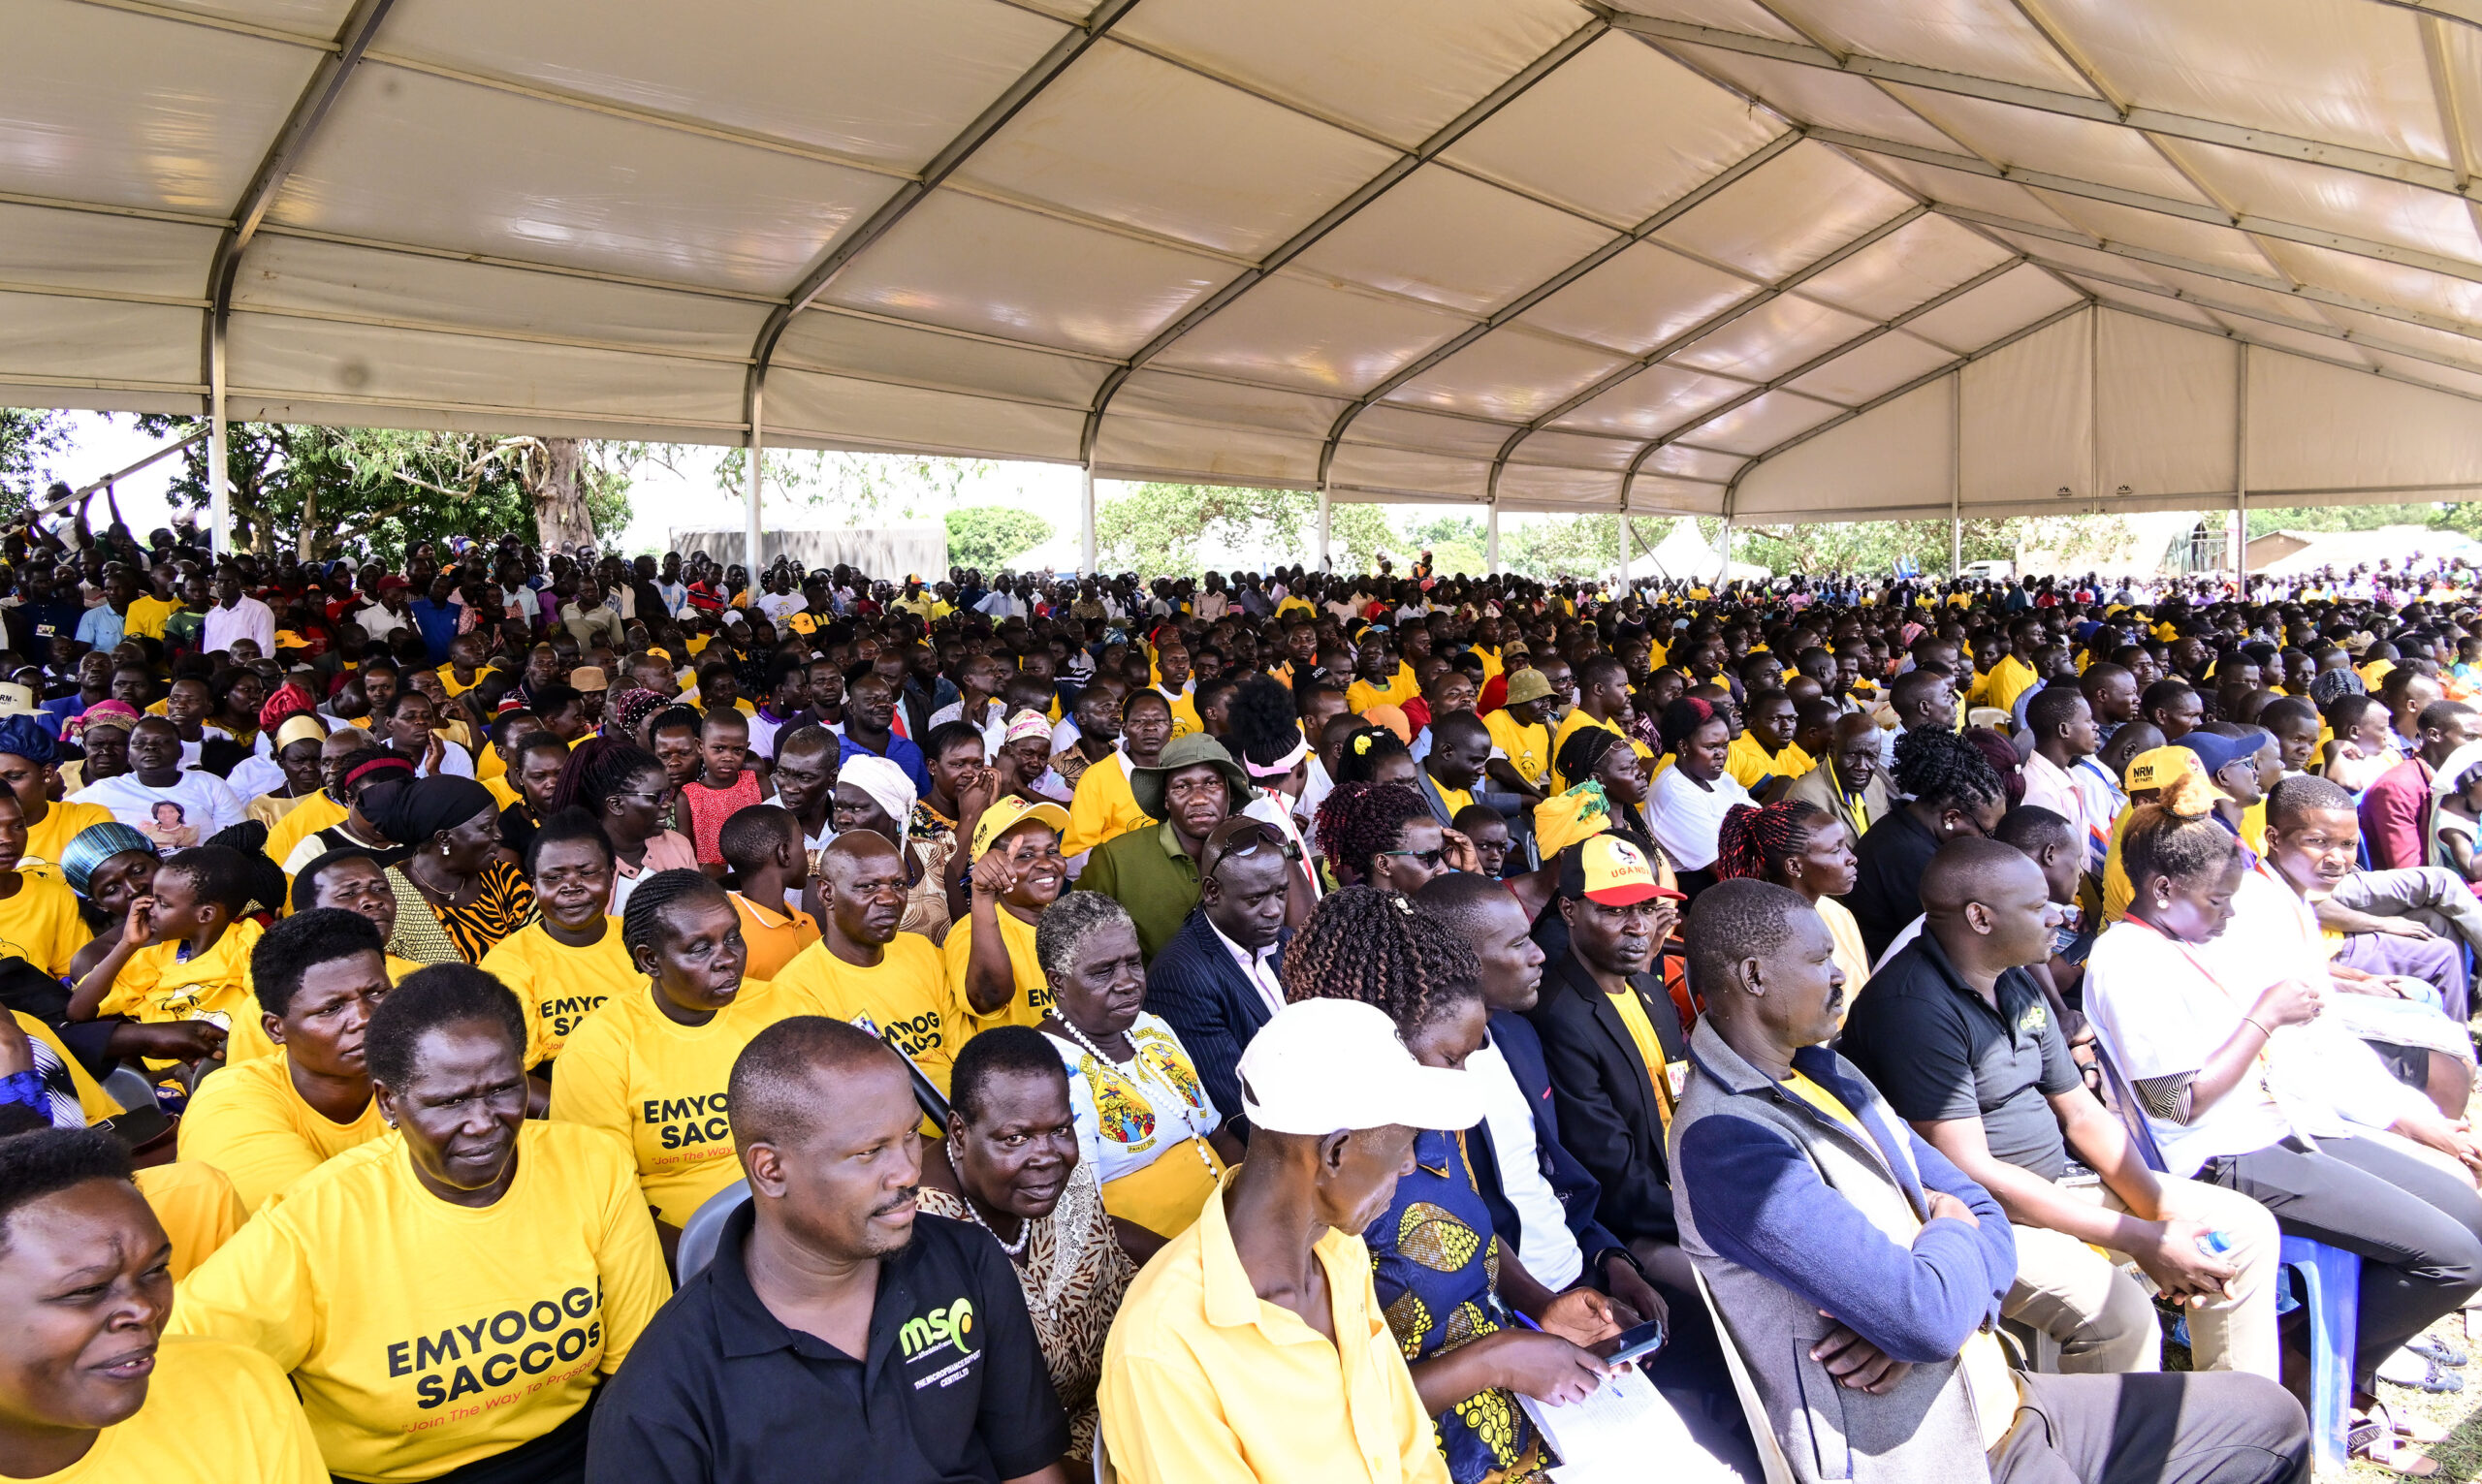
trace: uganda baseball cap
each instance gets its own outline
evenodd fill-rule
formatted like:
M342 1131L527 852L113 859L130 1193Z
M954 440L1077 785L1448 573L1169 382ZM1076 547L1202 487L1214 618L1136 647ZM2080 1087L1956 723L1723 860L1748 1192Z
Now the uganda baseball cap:
M1031 802L1014 795L1006 795L997 800L981 813L971 842L971 859L977 860L1009 830L1029 821L1045 824L1056 832L1065 833L1070 821L1067 811L1057 804Z
M2124 786L2129 793L2160 789L2180 774L2194 770L2204 778L2206 774L2200 755L2186 746L2178 744L2149 749L2133 758L2124 773ZM2215 799L2229 798L2210 784L2209 791Z
M1645 852L1633 842L1608 831L1588 837L1570 852L1562 869L1560 892L1565 898L1588 900L1608 906L1632 905L1660 896L1685 901L1684 893L1662 886Z
M1240 1059L1238 1071L1244 1113L1254 1128L1274 1133L1313 1136L1399 1125L1419 1129L1459 1130L1480 1122L1484 1109L1479 1079L1466 1070L1422 1066L1406 1047L1388 1014L1362 1001L1320 998L1287 1004L1257 1031Z
M1524 667L1509 675L1505 704L1511 706L1547 698L1553 694L1547 679L1538 669Z

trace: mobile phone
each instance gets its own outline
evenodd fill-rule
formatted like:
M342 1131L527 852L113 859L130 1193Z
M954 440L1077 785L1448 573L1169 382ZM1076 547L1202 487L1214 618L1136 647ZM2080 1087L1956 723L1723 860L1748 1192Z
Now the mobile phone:
M1653 1353L1662 1348L1669 1338L1664 1320L1656 1319L1640 1324L1589 1348L1608 1365L1616 1367Z

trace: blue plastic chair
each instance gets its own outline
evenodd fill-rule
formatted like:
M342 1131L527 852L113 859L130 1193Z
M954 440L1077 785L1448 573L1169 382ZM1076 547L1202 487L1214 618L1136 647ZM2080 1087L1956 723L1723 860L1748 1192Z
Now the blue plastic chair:
M2356 1253L2305 1238L2286 1235L2279 1240L2279 1264L2301 1276L2311 1325L2310 1426L2317 1468L2341 1471L2347 1465L2354 1355L2358 1321L2358 1281L2360 1259ZM2134 1144L2148 1168L2163 1174L2166 1163L2132 1091L2098 1040L2093 1050Z

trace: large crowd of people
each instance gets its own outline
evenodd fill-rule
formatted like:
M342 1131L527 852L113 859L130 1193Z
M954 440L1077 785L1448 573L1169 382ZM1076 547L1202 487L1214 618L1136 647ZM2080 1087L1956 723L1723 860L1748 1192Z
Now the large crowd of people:
M1565 581L1405 571L932 580L426 541L395 562L233 555L76 524L0 544L0 1478L651 1484L825 1476L895 1481L1687 1479L2253 1484L2309 1477L2312 1321L2278 1248L2303 1236L2359 1259L2348 1446L2421 1478L2442 1435L2402 1401L2462 1386L2453 1315L2482 1289L2470 969L2482 941L2482 621L2461 570L2263 582Z

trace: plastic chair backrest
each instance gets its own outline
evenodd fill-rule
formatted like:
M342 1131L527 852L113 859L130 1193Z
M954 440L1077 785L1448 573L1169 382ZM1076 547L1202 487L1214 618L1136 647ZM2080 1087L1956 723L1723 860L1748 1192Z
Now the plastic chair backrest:
M686 1222L676 1250L677 1283L685 1282L713 1260L726 1220L737 1208L749 1199L750 1192L746 1180L736 1180L704 1201Z
M2098 1039L2092 1044L2097 1060L2134 1144L2148 1168L2159 1174L2166 1171L2166 1161L2133 1091L2119 1072L2102 1042Z
M126 1111L154 1110L157 1103L152 1085L146 1077L133 1067L123 1065L116 1067L99 1082L100 1088Z
M1094 1435L1093 1443L1094 1484L1116 1484L1117 1475L1109 1462L1099 1425Z

